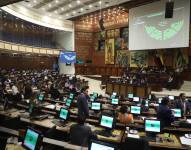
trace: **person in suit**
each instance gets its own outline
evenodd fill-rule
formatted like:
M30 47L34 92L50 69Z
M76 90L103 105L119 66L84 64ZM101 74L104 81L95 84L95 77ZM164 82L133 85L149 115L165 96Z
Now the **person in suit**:
M160 105L159 106L157 113L157 117L161 122L161 126L163 127L172 125L170 124L173 123L175 119L173 114L172 113L172 112L168 105L169 105L169 99L168 97L164 97L162 100Z
M24 88L24 98L26 99L30 99L32 96L32 92L33 94L32 88L30 84L31 83L27 83Z
M70 136L71 144L73 144L81 146L87 146L90 139L93 138L94 138L94 134L92 132L90 127L86 125L85 124L85 117L82 116L78 116L77 124L73 124L70 128Z
M181 109L182 113L182 115L188 114L186 113L189 111L188 108L189 110L188 106L188 102L186 102L186 97L185 93L180 93L179 98L175 100L174 104L174 108Z
M77 101L78 115L79 117L83 117L85 118L89 117L89 112L88 101L89 97L88 94L89 86L84 86L81 90L81 94L78 96Z

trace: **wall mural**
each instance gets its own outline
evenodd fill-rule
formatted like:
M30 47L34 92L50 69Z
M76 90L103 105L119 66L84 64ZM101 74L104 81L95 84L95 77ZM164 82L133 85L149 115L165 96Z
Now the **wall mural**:
M116 65L119 65L121 67L127 67L129 63L129 56L130 58L129 53L130 55L129 51L125 50L119 50L121 51L117 51L116 61Z
M148 67L148 52L146 51L132 51L134 52L130 52L130 67Z
M105 41L105 64L114 64L115 63L114 56L115 58L114 47L115 49L114 44L114 39L109 39Z
M188 54L189 56L188 51L187 49L177 49L174 54L175 54L174 57L174 63L173 64L174 68L179 69L187 67L187 66L189 62Z

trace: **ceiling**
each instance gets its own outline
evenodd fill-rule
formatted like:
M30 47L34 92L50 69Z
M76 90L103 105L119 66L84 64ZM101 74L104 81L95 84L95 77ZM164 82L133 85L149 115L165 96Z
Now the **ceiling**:
M60 20L64 20L69 19L76 17L93 12L97 11L101 9L128 2L133 0L25 0L18 3L12 5L16 5L20 7L24 7L32 11L41 15L47 16L51 18L56 18Z

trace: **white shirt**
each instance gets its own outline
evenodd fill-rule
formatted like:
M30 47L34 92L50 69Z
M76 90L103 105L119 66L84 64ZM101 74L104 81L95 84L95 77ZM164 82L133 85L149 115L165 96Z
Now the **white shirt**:
M19 93L18 89L14 84L12 87L12 94L15 95Z

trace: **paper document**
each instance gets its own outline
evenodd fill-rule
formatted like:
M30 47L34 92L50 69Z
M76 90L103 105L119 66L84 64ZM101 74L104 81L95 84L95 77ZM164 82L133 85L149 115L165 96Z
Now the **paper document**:
M191 146L191 139L184 137L180 137L181 144L187 145Z

